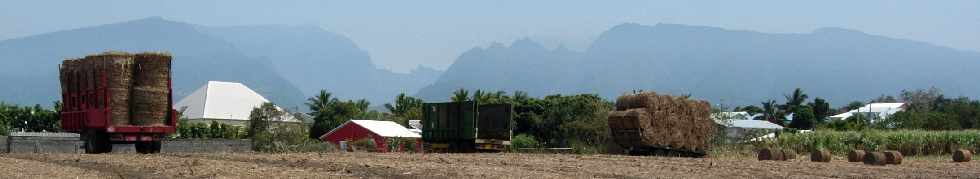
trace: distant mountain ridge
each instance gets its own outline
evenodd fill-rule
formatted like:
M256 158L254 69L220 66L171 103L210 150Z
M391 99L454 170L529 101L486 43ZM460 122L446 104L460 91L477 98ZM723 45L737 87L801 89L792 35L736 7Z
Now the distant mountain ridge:
M176 101L210 80L241 82L283 107L291 109L305 110L303 104L308 96L320 89L325 89L347 99L369 97L376 106L388 101L400 91L411 93L436 78L440 71L424 68L420 68L409 74L394 73L376 67L370 61L368 54L356 46L350 39L314 26L270 26L210 27L171 21L155 17L124 22L49 33L0 41L0 59L6 64L0 67L0 78L6 85L0 88L0 100L10 103L49 105L52 101L60 100L57 71L57 66L63 58L78 57L113 50L137 52L142 51L167 51L174 55L173 81Z
M204 31L212 35L229 41L248 56L258 58L266 58L273 67L288 80L299 88L307 96L312 96L320 90L325 89L341 99L367 99L375 105L379 105L390 101L399 93L414 93L420 88L432 82L438 77L439 71L421 66L409 73L395 73L385 69L380 69L372 62L368 53L357 46L353 41L342 35L327 31L317 26L256 25L252 26L218 27L200 27Z
M895 94L903 89L927 88L933 86L944 89L947 95L980 97L980 84L973 79L980 74L980 53L957 50L914 41L888 38L840 28L824 28L803 34L777 34L730 30L714 27L667 24L651 26L635 24L621 24L605 32L584 52L570 52L542 49L529 44L534 42L527 39L517 41L509 47L494 45L487 49L477 48L461 55L458 59L435 84L423 88L418 95L430 100L446 100L453 90L461 88L513 91L522 90L534 95L560 93L597 93L609 99L631 90L649 90L678 95L688 94L717 103L744 105L755 104L767 99L783 100L782 95L797 87L803 88L813 97L821 97L839 105L854 100L863 100L883 94ZM507 72L516 69L524 69L523 73ZM561 77L537 78L543 76L565 76ZM565 68L557 71L551 68Z

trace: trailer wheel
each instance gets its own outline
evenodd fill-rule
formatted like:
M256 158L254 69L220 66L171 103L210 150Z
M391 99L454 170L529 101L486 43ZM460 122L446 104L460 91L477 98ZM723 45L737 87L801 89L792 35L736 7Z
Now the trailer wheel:
M93 130L89 130L84 137L85 153L91 154L108 153L112 151L112 146L108 134L104 132Z
M147 154L159 153L161 149L161 141L145 141L143 142L139 142L135 143L135 148L138 153Z

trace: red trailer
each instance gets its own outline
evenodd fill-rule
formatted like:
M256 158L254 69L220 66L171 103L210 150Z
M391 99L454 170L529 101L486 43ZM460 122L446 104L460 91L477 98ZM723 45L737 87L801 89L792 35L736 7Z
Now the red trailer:
M168 112L163 125L157 125L145 126L112 124L112 119L110 102L114 96L108 88L110 73L105 69L95 69L86 71L62 72L62 98L63 104L60 115L62 129L68 132L79 133L84 143L85 153L107 153L112 151L112 144L135 144L136 151L140 153L158 153L161 148L161 140L176 131L177 119L177 112L171 107L173 103L171 81L167 78L168 102Z

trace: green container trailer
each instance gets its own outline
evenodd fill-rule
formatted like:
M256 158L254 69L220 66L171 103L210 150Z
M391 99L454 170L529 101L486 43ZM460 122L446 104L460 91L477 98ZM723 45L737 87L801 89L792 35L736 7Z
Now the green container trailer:
M464 102L428 103L423 104L422 135L423 140L432 151L453 152L498 151L505 150L510 144L511 132L512 104L490 104L477 106L475 101L463 101Z

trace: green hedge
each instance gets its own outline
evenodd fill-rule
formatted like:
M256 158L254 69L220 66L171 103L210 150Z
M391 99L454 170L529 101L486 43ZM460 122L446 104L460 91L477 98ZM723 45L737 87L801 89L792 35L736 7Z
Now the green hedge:
M794 149L798 151L809 151L818 148L825 148L831 150L834 154L843 155L853 149L874 150L897 150L908 156L917 155L929 155L948 154L953 150L962 148L980 152L980 131L975 130L947 131L903 130L881 130L847 131L818 130L810 133L783 133L776 139L764 143L768 146Z

